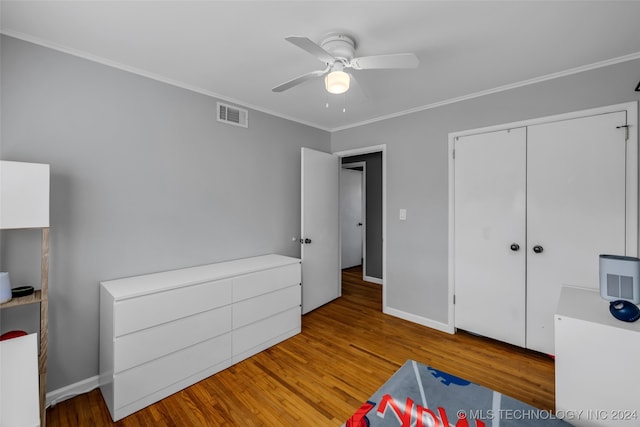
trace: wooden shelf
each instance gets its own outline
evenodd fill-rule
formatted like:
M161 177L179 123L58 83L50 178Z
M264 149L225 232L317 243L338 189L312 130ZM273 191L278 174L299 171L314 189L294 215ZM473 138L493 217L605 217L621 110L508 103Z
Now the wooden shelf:
M22 297L14 298L6 303L0 304L0 309L2 309L32 304L39 303L42 301L42 295L41 290L36 290L33 294Z

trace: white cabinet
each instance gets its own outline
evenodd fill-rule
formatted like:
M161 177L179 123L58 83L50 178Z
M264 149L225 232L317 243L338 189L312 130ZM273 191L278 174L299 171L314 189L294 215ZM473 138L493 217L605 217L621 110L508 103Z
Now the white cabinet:
M553 317L562 284L594 288L599 287L598 258L601 253L636 256L637 250L637 139L628 140L625 126L631 122L626 108L612 109L575 117L550 118L545 122L524 124L520 127L466 134L455 138L453 271L455 291L455 327L549 354L554 354Z
M30 427L40 426L40 414L38 372L38 347L36 334L30 334L25 336L10 339L0 342L0 426L19 426Z
M140 409L300 332L301 328L301 271L299 259L276 255L275 254L116 280L102 282L100 294L100 378L101 390L112 417L116 421Z
M571 418L570 422L577 426L640 426L640 401L637 390L637 385L640 381L640 365L637 360L640 353L640 321L630 323L617 320L609 313L609 302L602 299L597 291L577 288L563 287L555 317L555 337L556 359L555 372L556 394L556 410Z

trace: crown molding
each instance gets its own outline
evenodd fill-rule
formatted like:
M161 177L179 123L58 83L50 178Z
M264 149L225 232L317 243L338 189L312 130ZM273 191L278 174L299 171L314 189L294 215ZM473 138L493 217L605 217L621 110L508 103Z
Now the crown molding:
M609 66L638 59L640 59L640 51L630 54L578 67L573 68L510 84L453 98L448 99L434 103L378 117L352 124L329 129L331 132L335 132L365 125L398 117L443 106L476 98L513 89L531 85L546 81L555 79Z
M330 128L323 127L315 123L306 121L255 105L217 93L174 79L169 78L137 68L133 67L79 50L74 49L46 40L23 33L7 29L0 29L0 33L8 36L64 53L97 63L154 80L197 93L246 108L264 113L273 116L325 131L330 132Z
M0 29L0 33L5 35L101 64L145 77L194 92L287 120L328 132L336 132L366 125L444 106L480 97L547 81L621 63L640 59L640 52L633 53L549 74L518 82L464 95L401 111L342 126L331 128L284 114L210 91L178 80L172 79L153 73L81 51L64 46L28 34L6 29Z

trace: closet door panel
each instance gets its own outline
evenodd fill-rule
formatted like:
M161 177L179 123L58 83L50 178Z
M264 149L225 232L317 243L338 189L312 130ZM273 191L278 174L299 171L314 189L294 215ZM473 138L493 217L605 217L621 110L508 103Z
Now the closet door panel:
M528 236L527 257L527 348L554 354L554 315L562 284L597 289L599 285L598 256L603 253L625 255L625 157L626 151L625 130L615 128L626 123L626 112L617 112L532 126L528 127L527 158L527 230ZM542 247L542 252L534 252L534 246Z
M521 346L525 345L525 261L526 245L525 236L526 182L526 132L524 128L513 129L461 137L455 141L455 234L454 239L455 263L454 267L455 283L455 326L459 328Z

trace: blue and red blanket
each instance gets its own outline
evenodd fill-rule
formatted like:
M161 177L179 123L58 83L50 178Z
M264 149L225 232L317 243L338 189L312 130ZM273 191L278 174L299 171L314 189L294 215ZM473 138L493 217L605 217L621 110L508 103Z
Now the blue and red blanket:
M392 427L489 427L497 425L502 427L519 426L568 427L568 423L555 417L550 411L541 410L505 395L417 362L409 360L365 403L351 416L344 427L374 427L379 426Z

